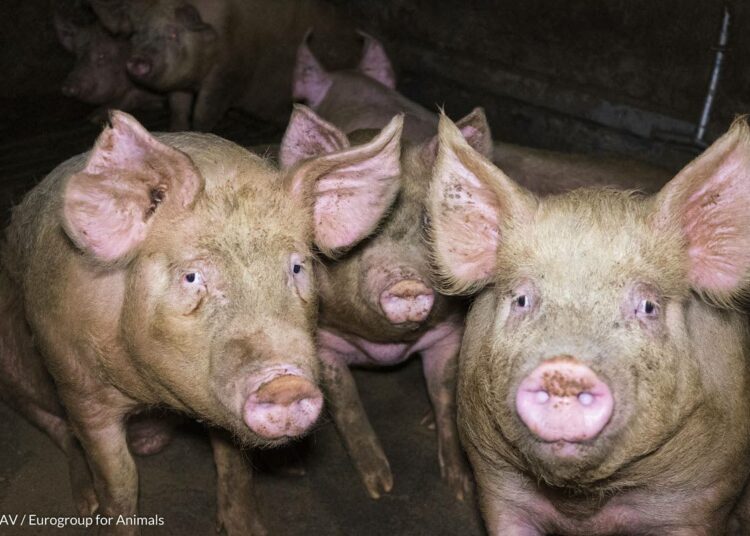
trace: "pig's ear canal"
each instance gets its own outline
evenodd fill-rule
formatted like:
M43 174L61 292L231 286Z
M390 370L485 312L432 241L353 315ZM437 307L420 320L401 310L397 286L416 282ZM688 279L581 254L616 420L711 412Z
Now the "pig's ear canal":
M428 208L430 220L429 238L432 248L433 261L444 291L453 294L467 294L479 289L491 281L496 270L497 256L504 228L531 219L536 203L535 197L513 182L501 171L469 145L459 129L443 114L439 126L439 145L428 198Z
M287 169L304 160L315 157L347 149L350 145L347 136L333 125L325 121L307 107L302 105L295 105L292 115L280 146L279 159L282 169Z
M747 294L750 286L750 130L744 118L735 121L730 130L687 166L661 190L657 197L656 224L660 226L677 226L687 243L688 265L688 276L693 289L719 304L730 305L737 299Z
M109 265L129 260L146 237L155 213L165 204L179 211L190 206L204 185L202 179L192 160L185 154L162 143L152 136L131 116L122 112L113 112L110 119L111 126L107 127L98 138L83 170L71 176L65 187L62 211L62 223L65 231L75 245L102 264Z
M292 195L307 200L313 210L315 244L326 255L333 256L353 246L374 231L378 224L394 201L400 188L400 152L403 115L395 117L379 134L368 143L335 153L308 160L293 171L289 185Z
M297 53L296 61L293 73L293 100L298 101L303 101L313 108L317 108L325 97L332 83L330 75L318 61L308 46L308 42L311 35L311 30L308 30L302 42L298 48Z
M388 88L395 89L396 85L396 77L391 63L386 53L384 48L380 42L365 32L360 31L358 32L364 39L362 55L357 71L379 82Z

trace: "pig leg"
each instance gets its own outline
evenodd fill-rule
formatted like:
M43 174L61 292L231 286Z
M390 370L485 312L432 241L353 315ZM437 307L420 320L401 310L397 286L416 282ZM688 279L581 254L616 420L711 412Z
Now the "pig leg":
M371 498L378 499L382 493L391 491L393 484L393 479L390 467L382 447L368 420L361 403L353 377L349 369L346 356L331 347L322 346L319 350L323 385L328 394L328 406L338 431L344 442L347 450Z
M446 481L456 497L461 501L471 490L471 473L469 469L459 441L456 424L456 413L455 394L458 357L461 344L462 328L456 325L446 336L427 348L421 350L423 369L429 395L433 408L438 438L438 458L442 478Z
M211 75L205 80L197 96L195 111L193 115L193 126L195 130L207 132L214 128L229 109L234 100L235 95L240 83L236 76L228 75L223 76Z
M169 127L170 131L186 131L190 129L190 120L194 97L192 93L183 91L175 91L168 94L168 100L170 111L170 122Z
M211 429L209 433L212 445L217 474L217 532L223 527L229 536L265 536L267 532L261 523L253 490L252 473L238 447L232 443L226 432L221 430Z
M65 413L59 401L53 380L44 366L43 361L33 345L32 337L24 318L22 305L4 274L0 274L0 398L34 425L49 436L52 440L67 456L74 503L80 515L89 515L97 509L97 503L90 472L80 445L71 430L65 418Z
M106 403L100 403L96 400L79 392L60 390L60 395L67 409L70 421L86 454L93 478L99 504L98 514L115 518L119 515L130 516L137 514L138 476L136 466L128 447L126 436L125 416L128 406L128 401L123 400L123 395L112 388L102 386L97 389L96 399L106 398ZM106 534L121 535L132 535L138 533L138 527L134 526L112 524L104 530Z

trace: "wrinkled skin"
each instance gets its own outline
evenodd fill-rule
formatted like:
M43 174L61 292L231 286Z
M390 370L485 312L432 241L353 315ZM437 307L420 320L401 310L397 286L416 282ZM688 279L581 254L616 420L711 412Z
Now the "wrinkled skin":
M439 151L429 195L432 249L447 292L462 294L480 292L469 314L461 354L457 397L459 430L477 480L484 519L491 535L635 535L656 534L707 535L747 532L750 412L747 318L732 306L747 292L750 261L750 220L746 209L750 196L750 130L742 121L653 196L598 189L584 189L542 198L519 186L470 147L447 118L441 118ZM576 420L605 401L604 420Z
M75 502L80 514L136 515L138 475L126 441L125 418L151 406L168 407L210 424L218 478L218 522L230 534L264 534L252 494L251 476L230 437L247 447L276 445L307 432L322 408L313 334L318 309L311 255L313 245L323 252L349 248L370 233L392 201L398 186L401 119L396 118L371 144L305 162L282 173L257 156L221 138L195 133L151 136L129 115L116 111L91 152L73 158L56 168L15 210L3 244L0 277L0 364L4 372L0 385L3 398L43 430L68 454ZM340 190L339 179L371 165L382 172L377 186L365 184L355 193ZM113 526L101 530L119 534L135 534L136 526Z
M162 107L166 101L164 97L135 85L127 75L126 62L129 57L131 47L128 38L112 36L98 22L76 19L58 12L55 16L55 24L60 42L65 48L76 56L75 66L64 81L61 89L64 95L101 107L92 116L92 120L99 121L106 118L107 109L114 108L127 111L141 109L154 109Z
M330 50L351 50L347 44L353 37L333 7L322 1L280 2L265 0L196 0L189 3L179 0L140 1L129 4L120 0L94 3L102 22L117 30L130 32L133 49L128 64L128 71L133 80L144 86L168 95L171 114L170 130L211 130L230 107L240 108L266 120L281 121L288 117L291 101L289 93L296 45L309 27L318 27L323 38L320 49L336 66L351 63L347 55Z

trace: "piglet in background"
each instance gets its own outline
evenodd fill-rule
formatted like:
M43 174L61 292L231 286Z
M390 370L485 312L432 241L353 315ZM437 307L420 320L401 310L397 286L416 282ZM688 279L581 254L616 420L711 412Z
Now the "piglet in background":
M444 116L440 123L439 150L429 196L431 247L447 293L478 295L468 316L461 354L457 397L459 429L476 477L484 518L490 535L505 536L658 534L705 535L748 534L750 455L750 362L747 318L737 307L750 288L750 129L743 119L653 196L609 189L580 189L543 198L518 185L466 142L458 129Z
M281 122L287 119L291 110L290 88L297 44L310 26L317 28L321 37L319 50L335 65L342 66L351 61L354 35L332 5L321 0L304 0L297 2L280 2L273 0L164 0L127 2L109 0L95 3L95 8L103 23L130 36L133 48L127 66L131 78L143 86L168 95L171 116L170 129L210 131L231 107L239 108L262 119Z
M164 107L166 103L165 97L135 85L127 74L126 63L130 55L131 47L129 39L110 34L96 19L93 12L85 6L72 3L59 3L54 14L54 23L60 43L69 51L76 56L76 63L62 85L62 94L99 107L91 116L92 120L98 122L106 118L107 109L114 108L127 111L143 109L156 109Z

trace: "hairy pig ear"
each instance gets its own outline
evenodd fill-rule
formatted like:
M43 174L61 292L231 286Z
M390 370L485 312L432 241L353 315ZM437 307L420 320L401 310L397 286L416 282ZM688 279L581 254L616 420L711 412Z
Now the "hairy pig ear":
M305 161L289 175L289 186L292 195L305 199L312 208L314 221L315 244L325 255L333 256L353 246L373 232L394 201L400 188L401 178L400 154L403 116L398 114L374 139L367 143Z
M491 160L493 156L493 142L490 128L483 108L477 107L467 115L456 122L455 124L469 145L487 159ZM426 165L432 166L436 159L439 141L439 136L437 133L434 137L424 143L421 150L421 155L422 159Z
M498 250L504 229L520 221L530 219L537 200L530 193L519 186L471 146L456 125L443 114L440 119L438 149L427 202L430 219L429 239L434 263L444 292L455 294L467 294L480 289L492 279L496 271Z
M101 133L89 155L84 169L68 178L63 195L62 222L64 229L76 246L102 264L109 265L130 259L147 235L155 215L162 205L168 203L180 210L189 207L203 187L203 178L188 155L161 142L149 133L131 115L117 111L111 113L110 125Z
M681 171L657 194L655 224L660 227L676 226L685 239L688 262L688 277L693 289L720 304L731 305L734 300L747 293L750 282L750 130L744 118L735 121L730 130Z
M322 119L309 108L305 106L297 104L294 108L288 125L280 146L279 159L282 169L288 169L300 162L307 159L347 149L350 145L348 138L343 132L330 123Z

